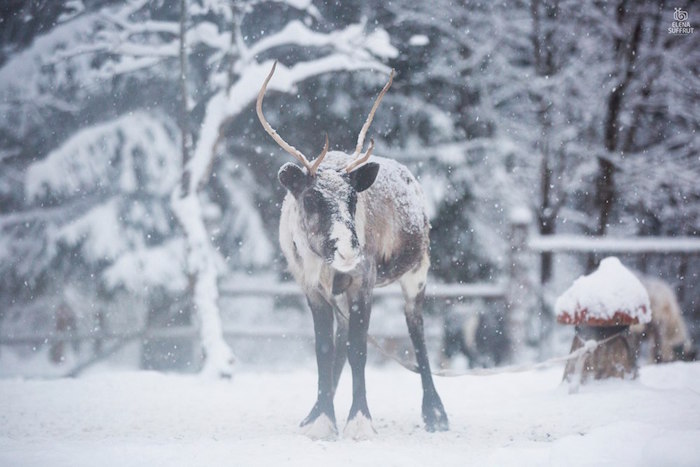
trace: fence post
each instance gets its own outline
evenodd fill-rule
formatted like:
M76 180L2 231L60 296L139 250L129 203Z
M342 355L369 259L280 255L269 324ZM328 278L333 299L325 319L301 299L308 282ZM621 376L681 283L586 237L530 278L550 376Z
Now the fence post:
M534 291L531 286L526 258L528 247L528 231L532 217L529 209L522 207L511 210L510 217L510 223L508 259L507 269L508 275L508 283L506 287L506 319L505 328L509 345L509 355L511 360L521 359L523 350L527 340L528 316L528 309L531 304Z

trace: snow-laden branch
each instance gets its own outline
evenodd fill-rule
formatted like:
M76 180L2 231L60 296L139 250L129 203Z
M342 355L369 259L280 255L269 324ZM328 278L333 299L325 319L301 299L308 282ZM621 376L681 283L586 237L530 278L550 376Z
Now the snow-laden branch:
M130 192L139 189L146 189L153 193L166 194L177 178L175 158L177 153L176 147L163 122L145 113L138 112L80 130L42 160L30 165L26 172L25 185L25 193L30 200L49 194L54 196L66 195L103 188L107 182L116 176L118 185L123 192ZM147 174L158 174L150 179L137 181L136 164L148 169ZM137 161L133 160L137 154L143 154L143 158Z
M30 46L20 52L13 54L0 68L0 93L15 94L9 89L24 88L33 86L38 88L37 78L41 76L41 68L46 63L47 57L52 57L59 52L59 45L66 49L83 48L85 40L91 33L97 20L98 14L87 14L57 26L45 34L38 35Z
M150 56L134 57L129 57L123 56L119 61L106 63L98 73L95 73L95 77L99 79L110 79L116 76L133 73L161 64L165 59L165 57L154 57Z
M172 291L180 291L185 289L187 285L187 278L185 274L184 239L180 238L173 238L160 245L148 248L143 246L123 253L105 270L104 277L107 286L111 288L122 286L128 290L137 293L141 292L144 287L154 287L163 286Z
M111 61L106 61L98 71L93 74L96 78L107 79L117 75L132 73L161 63L165 59L173 59L178 56L179 38L174 38L166 42L150 43L136 42L128 38L122 41L112 37L107 33L102 33L100 40L89 45L80 45L57 53L48 60L48 64L56 64L83 55L91 55L101 53L108 53L115 58ZM220 33L213 23L205 22L199 24L187 31L186 40L187 46L205 45L216 50L225 51L230 45L230 32ZM143 32L156 33L157 29Z
M142 243L141 239L127 234L120 220L120 205L118 197L113 197L108 201L91 209L83 214L58 228L55 234L56 240L70 246L81 248L84 258L91 262L110 261L117 259L120 255L134 247L134 242Z
M179 34L179 30L177 22L148 20L140 22L127 21L128 15L116 15L104 14L100 17L106 22L111 23L132 34L159 33L164 33L176 35Z
M358 54L362 57L369 58L373 55L383 58L394 58L399 52L390 44L387 33L383 30L377 30L368 36L364 32L365 26L361 23L351 25L342 30L328 33L321 33L312 30L299 21L292 21L281 30L262 39L249 48L248 54L254 56L271 49L275 47L293 45L307 47L317 47L332 46L336 51L352 55Z
M116 46L112 46L109 51L115 54L136 57L176 57L178 52L177 45L179 41L175 40L165 44L144 44L131 42L120 44Z
M301 11L305 11L317 19L321 17L320 13L317 8L313 5L312 0L271 0L275 3L281 3L286 4L291 7L297 9Z
M227 31L221 32L215 24L211 22L202 21L195 24L192 28L187 31L185 42L189 48L195 45L202 44L215 49L226 51L231 48L231 33Z
M227 119L237 115L251 104L256 98L261 85L272 65L272 60L261 64L254 63L245 68L236 83L228 91L221 91L211 98L207 106L204 120L201 127L200 137L197 143L193 157L189 163L191 171L191 184L195 187L202 183L213 157L213 149L218 137L220 125ZM278 65L275 77L268 86L268 90L274 90L284 92L292 92L296 84L311 77L334 71L351 71L365 69L374 69L389 73L389 68L376 60L372 59L357 59L342 53L336 53L319 59L299 63L289 68L283 65Z

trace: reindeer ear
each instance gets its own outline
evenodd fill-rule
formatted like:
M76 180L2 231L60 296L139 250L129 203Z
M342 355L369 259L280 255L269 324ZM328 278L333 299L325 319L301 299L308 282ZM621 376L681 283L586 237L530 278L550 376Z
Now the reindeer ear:
M349 174L351 186L359 193L369 188L375 182L379 169L379 164L375 162L369 162L357 168Z
M299 195L308 184L308 175L298 166L292 163L285 163L280 169L278 173L278 178L281 184L295 196Z

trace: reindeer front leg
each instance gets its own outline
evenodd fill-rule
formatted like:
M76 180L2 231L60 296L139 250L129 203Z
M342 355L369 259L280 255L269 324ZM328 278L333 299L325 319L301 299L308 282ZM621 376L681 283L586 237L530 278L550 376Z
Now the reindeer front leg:
M348 331L348 323L345 317L347 314L343 316L337 316L336 322L335 343L335 354L333 368L333 377L334 375L333 388L334 394L336 392L343 368L347 359Z
M347 424L343 436L354 439L366 439L376 432L371 423L371 418L366 399L365 374L365 368L367 356L367 336L371 311L371 288L359 291L357 296L351 299L350 314L349 318L348 361L351 367L353 384L353 398Z
M334 438L337 434L337 429L333 403L334 391L334 378L333 371L335 350L334 345L333 316L333 308L320 294L308 294L307 300L312 312L315 335L315 345L318 373L318 381L317 400L310 413L300 424L307 436L316 439Z
M349 314L350 302L349 304L348 294L343 292L337 293L334 282L333 294L335 295L333 302L336 320L335 343L335 355L333 368L334 380L333 386L335 394L347 357Z

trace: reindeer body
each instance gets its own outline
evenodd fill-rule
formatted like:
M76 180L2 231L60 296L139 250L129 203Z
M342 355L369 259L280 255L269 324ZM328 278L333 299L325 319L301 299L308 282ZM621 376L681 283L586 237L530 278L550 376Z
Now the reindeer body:
M433 383L424 338L422 308L429 261L429 224L420 187L406 167L392 160L376 157L368 162L374 147L372 140L366 153L360 155L365 135L380 101L392 83L393 73L377 99L360 133L354 155L329 150L328 138L320 156L312 163L298 150L283 140L265 119L262 110L262 102L266 87L275 70L274 64L259 93L256 108L261 124L275 141L301 163L303 168L289 162L280 169L278 178L288 191L283 203L280 224L280 244L291 272L304 291L313 316L318 374L317 400L308 416L300 423L308 435L315 438L332 438L337 432L333 400L342 369L347 358L352 369L353 399L345 431L346 436L357 439L366 438L374 432L366 398L364 374L367 354L367 336L374 287L399 281L404 295L406 321L415 352L423 389L422 415L428 431L448 430L448 419Z
M423 334L422 306L429 263L429 226L420 185L404 166L392 160L373 156L372 162L378 165L376 179L369 188L359 193L350 191L341 170L350 156L341 152L330 152L320 166L310 188L314 196L327 198L337 212L330 216L337 225L352 225L351 232L343 232L342 227L331 225L324 226L329 235L338 234L334 240L338 251L350 251L356 234L356 247L360 254L356 260L352 259L346 271L342 262L335 267L331 257L325 258L309 243L309 233L298 197L289 191L283 203L280 225L280 244L290 271L304 291L314 318L319 376L318 400L308 417L302 423L312 437L327 437L336 431L333 398L347 354L353 373L353 402L345 435L361 439L371 433L371 419L366 401L364 385L364 366L366 361L367 337L373 288L398 281L401 285L406 303L406 320L415 349L424 388L423 417L429 431L447 429L447 419L442 404L433 384ZM355 208L343 213L345 205ZM336 325L333 331L334 316Z

